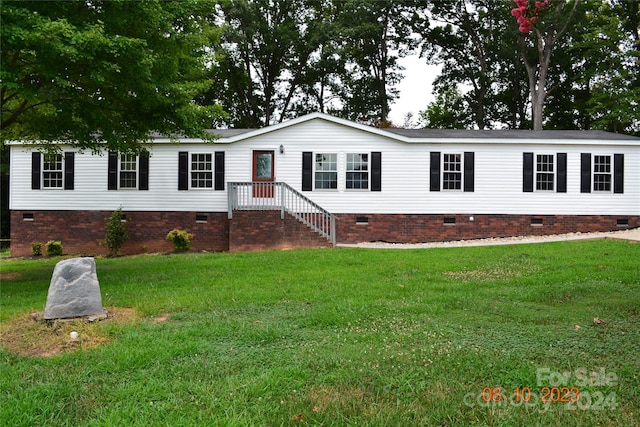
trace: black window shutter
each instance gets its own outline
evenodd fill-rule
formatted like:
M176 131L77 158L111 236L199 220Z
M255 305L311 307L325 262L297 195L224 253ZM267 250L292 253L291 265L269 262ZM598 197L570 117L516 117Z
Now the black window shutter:
M215 178L214 185L214 190L225 190L225 152L215 152L214 169Z
M464 152L464 192L474 192L474 152Z
M302 191L312 191L312 179L313 157L313 152L302 152Z
M371 152L371 191L381 191L381 152Z
M149 190L149 156L148 152L142 152L139 156L139 184L138 186L139 190Z
M557 153L557 192L562 193L567 193L567 153Z
M115 152L109 152L108 157L108 190L117 190L118 184L118 176L117 172L118 168L118 154Z
M64 157L64 190L74 190L74 168L75 152L65 152Z
M533 192L534 172L533 173L534 163L534 154L530 152L524 152L523 155L523 192Z
M614 172L613 176L614 186L614 193L624 193L624 154L614 154Z
M179 157L178 186L178 190L188 190L189 167L189 163L188 152L179 152Z
M591 153L581 153L581 193L591 193Z
M430 152L430 191L440 191L440 152Z
M37 190L41 188L41 181L40 177L41 173L41 153L37 152L32 152L32 167L31 174L32 172L31 187L33 190Z

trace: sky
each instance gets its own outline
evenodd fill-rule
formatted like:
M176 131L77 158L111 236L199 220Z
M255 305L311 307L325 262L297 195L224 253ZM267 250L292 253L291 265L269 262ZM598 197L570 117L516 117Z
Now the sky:
M397 86L400 92L399 98L391 106L391 111L389 115L390 120L397 126L402 126L407 113L412 112L414 117L414 124L418 116L419 112L426 109L427 105L436 98L431 94L433 81L439 72L439 66L427 65L424 58L414 55L399 59L399 63L405 68L404 73L405 77Z

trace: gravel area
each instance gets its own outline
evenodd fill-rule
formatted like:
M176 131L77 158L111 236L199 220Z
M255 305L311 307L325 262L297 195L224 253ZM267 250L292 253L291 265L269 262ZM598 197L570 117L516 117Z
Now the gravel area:
M548 242L612 238L640 242L640 228L631 229L612 232L574 233L540 236L522 236L453 241L408 244L381 242L364 242L356 244L338 244L337 247L348 247L404 249L435 248L470 246L484 246L514 244L524 244Z

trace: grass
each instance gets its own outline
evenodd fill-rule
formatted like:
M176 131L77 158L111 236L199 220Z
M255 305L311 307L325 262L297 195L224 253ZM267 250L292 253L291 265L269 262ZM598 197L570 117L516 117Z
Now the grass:
M0 316L3 345L0 349L0 425L141 425L222 425L226 426L281 425L452 425L563 425L637 425L640 414L640 245L618 241L582 241L527 245L411 250L333 249L251 253L162 255L96 260L104 305L114 312L136 313L97 324L64 326L42 324L27 320L29 312L43 309L51 273L57 259L1 260ZM577 402L543 402L543 387L578 388L582 398ZM40 344L40 337L55 337L64 344L46 358L26 349ZM514 389L526 387L533 391L529 403L516 402ZM80 330L80 342L68 342L68 328ZM8 346L24 340L22 353Z

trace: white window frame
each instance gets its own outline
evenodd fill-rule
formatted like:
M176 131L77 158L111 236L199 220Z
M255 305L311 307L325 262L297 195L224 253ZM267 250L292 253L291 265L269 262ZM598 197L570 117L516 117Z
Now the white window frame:
M592 173L593 192L602 193L613 193L613 155L607 154L593 154L592 163L592 168L591 175ZM596 161L597 157L608 158L608 164L603 164L604 166L608 166L608 172L597 171L596 168L600 165ZM605 179L605 182L599 182L595 179L598 176L608 177L608 183ZM606 189L602 189L596 187L602 184L609 187Z
M137 190L139 185L139 156L132 154L120 154L118 157L118 188L125 190ZM135 186L123 186L123 173L134 173ZM132 163L135 167L135 169L125 169L124 166L127 165L131 165Z
M313 189L319 191L338 191L338 153L314 153L313 162ZM334 158L322 160L323 165L332 166L334 168L318 168L318 156L330 156ZM335 182L335 187L319 187L317 182ZM326 179L318 180L319 173L324 176L326 175L335 174L335 180Z
M546 192L555 192L557 185L557 155L554 153L535 153L534 166L534 187L535 191ZM539 188L539 184L545 182L548 186L548 181L539 181L538 178L539 175L552 175L551 188ZM551 164L552 170L539 170L539 165L547 165ZM543 162L538 160L542 156L549 157L553 158L551 162Z
M60 190L64 189L64 156L59 153L54 154L45 154L41 156L42 161L41 174L42 189L51 190ZM57 167L54 169L48 169L47 167L53 164ZM59 178L50 178L54 174L59 175ZM50 185L53 180L57 185ZM55 161L49 160L53 157L55 157Z
M367 152L368 153L346 153L345 172L345 189L348 191L369 191L371 178L370 171L371 153ZM354 188L349 188L349 177L348 179L350 173L356 174L358 173L362 174L366 174L366 187ZM350 165L365 165L365 169L350 169ZM363 162L362 160L356 162L354 156L361 156L360 159L362 159L362 156L366 156L366 161ZM357 182L362 183L362 179L352 182Z
M449 191L462 192L464 188L463 185L464 157L463 153L442 153L441 166L441 185L442 191ZM446 177L447 174L457 175L460 178L457 180L447 180ZM458 188L446 188L446 182L456 183L459 185ZM448 170L447 167L452 164L458 164L458 170ZM457 156L457 162L446 161L448 156Z
M213 190L214 186L214 163L213 154L211 153L193 152L195 153L190 153L189 164L189 188L196 190ZM204 165L206 169L194 169L194 164L200 165ZM202 183L206 184L204 186L198 185L194 185L194 182ZM202 174L198 178L194 178L194 174ZM198 159L194 161L194 155ZM201 156L205 158L201 161Z

